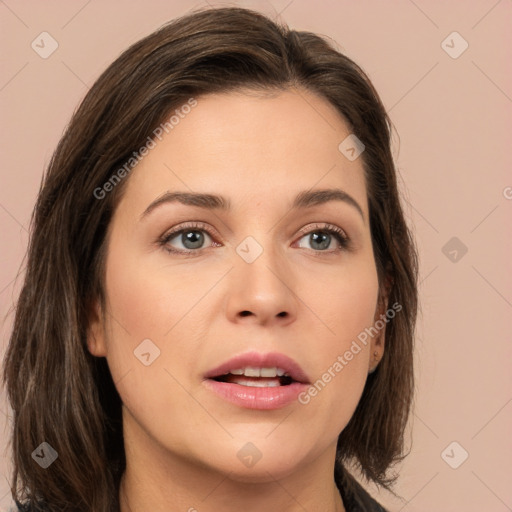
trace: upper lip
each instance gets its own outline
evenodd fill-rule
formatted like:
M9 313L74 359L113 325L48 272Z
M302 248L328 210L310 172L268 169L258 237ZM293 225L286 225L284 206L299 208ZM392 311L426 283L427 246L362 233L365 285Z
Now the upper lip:
M226 374L233 370L248 367L265 368L278 367L283 369L295 381L306 384L310 383L309 379L299 364L289 357L283 354L275 352L267 353L260 353L252 351L244 353L234 357L222 363L218 366L208 371L204 376L207 379L221 376Z

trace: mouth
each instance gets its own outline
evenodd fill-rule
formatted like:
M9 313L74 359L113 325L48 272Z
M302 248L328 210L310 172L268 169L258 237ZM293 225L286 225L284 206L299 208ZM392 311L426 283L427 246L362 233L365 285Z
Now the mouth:
M248 352L230 359L205 374L205 378L214 380L218 382L227 382L245 386L264 387L270 387L285 386L293 383L310 384L309 379L298 363L286 355L279 353L271 353L263 354L256 352Z
M228 373L212 378L216 381L251 387L271 387L286 386L296 382L284 369L275 367L269 368L247 367L243 368L230 370Z
M297 363L284 354L274 353L262 354L255 352L249 352L233 358L206 373L203 378L205 386L222 398L241 407L253 409L276 409L292 403L300 392L304 390L310 383L308 377Z

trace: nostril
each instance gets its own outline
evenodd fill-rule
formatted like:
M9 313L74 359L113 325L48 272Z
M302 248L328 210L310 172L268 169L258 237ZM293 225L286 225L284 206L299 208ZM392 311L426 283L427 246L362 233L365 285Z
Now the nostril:
M287 312L283 311L284 312L280 312L277 316L281 317L285 317L287 316Z
M239 314L244 317L252 314L251 313L250 311L249 311L243 311Z

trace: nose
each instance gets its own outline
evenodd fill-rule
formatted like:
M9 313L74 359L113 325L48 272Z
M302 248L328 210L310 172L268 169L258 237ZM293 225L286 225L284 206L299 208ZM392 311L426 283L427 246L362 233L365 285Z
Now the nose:
M249 263L235 253L235 267L228 275L229 283L227 303L227 314L230 321L237 323L253 323L267 326L274 324L282 326L288 325L296 319L298 307L298 298L294 291L296 279L293 275L293 270L285 260L285 256L276 254L271 248L265 248L256 260Z

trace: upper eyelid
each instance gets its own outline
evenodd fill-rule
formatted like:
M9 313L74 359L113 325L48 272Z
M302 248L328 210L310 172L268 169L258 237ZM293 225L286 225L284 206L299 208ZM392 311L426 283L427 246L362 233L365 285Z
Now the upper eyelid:
M202 221L190 221L185 223L182 225L178 225L177 229L173 228L165 232L163 237L179 233L184 230L203 230L210 234L219 232L213 228L210 228L208 224ZM348 237L346 230L332 223L326 222L320 222L316 221L308 224L298 230L299 233L308 232L315 229L322 230L336 229L339 230Z
M335 231L344 236L348 239L348 235L346 230L334 224L327 222L321 223L323 222L315 222L311 224L313 225L308 225L303 228L299 229L299 233L308 234L316 230L321 231Z
M175 230L174 228L164 233L161 238L164 239L174 236L184 231L191 230L204 231L211 236L215 236L218 232L212 228L208 227L207 224L200 221L194 221L192 222L185 222L184 225L178 226Z
M183 232L190 230L204 231L211 237L220 237L215 229L211 228L207 223L200 221L188 221L182 225L165 233L160 239L163 242L168 243L171 238L173 238ZM316 230L321 231L334 232L349 241L350 239L345 229L342 228L334 224L327 222L320 222L313 222L298 230L302 237L307 235ZM206 248L205 248L189 251L198 252Z

